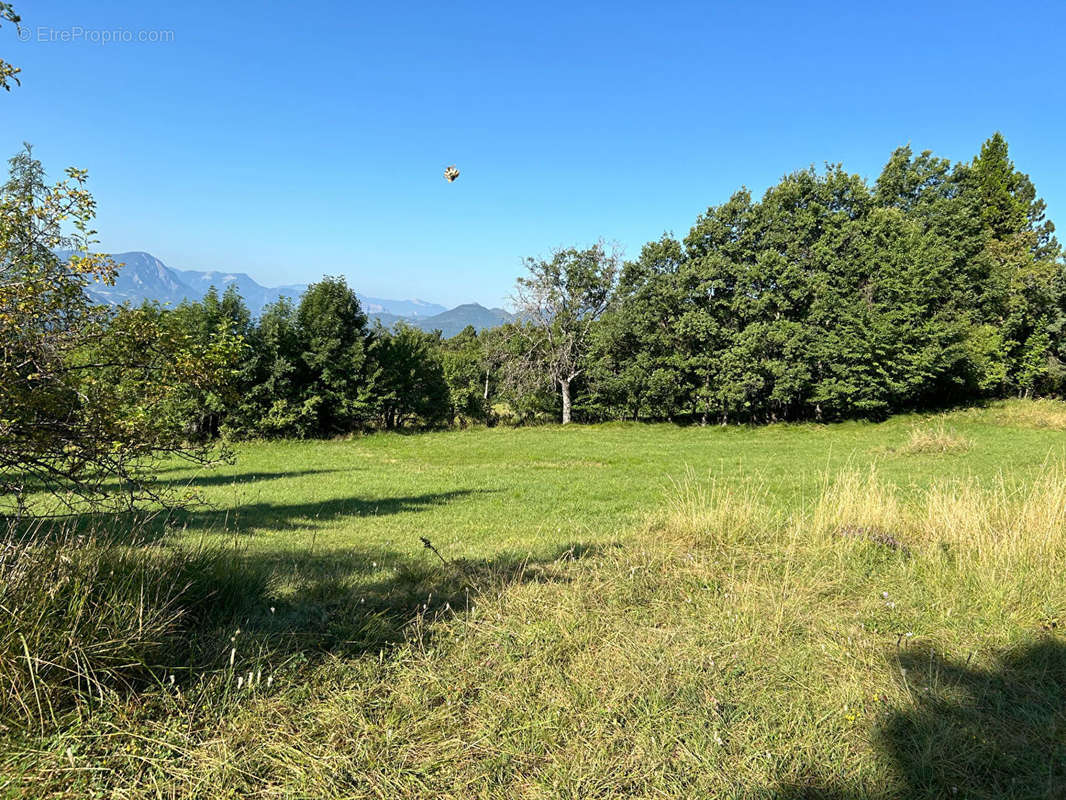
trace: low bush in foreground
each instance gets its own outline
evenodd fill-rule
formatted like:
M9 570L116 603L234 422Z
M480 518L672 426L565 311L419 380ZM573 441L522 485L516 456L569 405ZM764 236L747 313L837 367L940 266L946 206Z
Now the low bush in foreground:
M759 483L685 482L646 532L625 544L516 569L479 583L464 613L412 614L401 644L310 661L268 685L254 673L195 694L165 685L143 689L47 734L11 736L2 769L25 794L142 797L878 797L1056 797L1066 781L1066 647L1056 631L1066 612L1066 473L1054 468L1034 483L951 481L919 491L893 490L874 472L848 471L826 480L821 492L791 513L775 510ZM444 563L427 552L410 587L469 587L470 565ZM23 683L23 706L34 708L32 683Z

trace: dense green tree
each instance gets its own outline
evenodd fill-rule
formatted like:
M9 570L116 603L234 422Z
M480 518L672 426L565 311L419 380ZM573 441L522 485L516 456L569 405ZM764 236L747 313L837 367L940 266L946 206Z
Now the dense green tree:
M877 417L899 410L944 405L1009 394L1045 394L1066 391L1066 274L1061 250L1031 180L1013 166L1005 139L996 133L971 162L957 164L904 146L894 151L874 184L833 165L790 173L755 200L745 188L700 215L683 241L668 234L645 245L636 259L624 264L602 246L555 251L547 260L527 259L527 274L517 281L517 321L479 334L470 327L448 340L405 326L371 330L355 296L341 278L327 278L310 289L296 309L287 300L270 307L254 322L233 288L173 310L139 309L159 327L183 332L185 342L203 350L222 337L246 342L225 395L193 382L173 389L171 402L185 411L187 435L208 439L224 430L244 436L326 436L373 426L392 428L508 419L517 423L557 418L570 419L654 419L732 422Z
M441 358L444 377L447 384L450 401L448 417L449 422L465 425L474 421L486 421L490 410L490 390L492 386L492 367L488 364L483 337L479 337L473 326L467 326L459 334L441 342Z
M448 385L441 362L439 337L400 322L393 331L378 330L370 352L376 368L373 393L381 421L387 431L415 422L425 425L437 425L449 419L451 408Z
M308 373L302 366L300 339L296 318L296 310L291 300L284 298L264 308L260 318L249 334L250 351L253 355L250 366L252 371L250 383L238 407L235 424L237 431L243 435L284 436L304 437L315 433L316 420L304 408L302 387Z
M756 203L745 190L700 216L681 247L667 237L646 246L639 260L625 265L611 310L594 330L595 355L582 405L596 415L671 418L683 408L699 419L747 421L881 415L894 410L956 402L1008 392L1035 393L1061 390L1063 381L1064 277L1061 251L1030 179L1013 168L1004 139L997 133L970 164L956 164L906 147L895 150L873 187L837 166L788 174Z
M371 339L367 317L362 310L357 297L342 277L328 277L311 285L301 299L296 315L297 332L303 376L301 413L313 421L313 433L324 435L348 432L366 423L375 412L375 403L372 394L373 366L367 354Z
M679 357L679 332L676 325L685 301L678 277L678 271L684 262L681 243L665 234L660 240L644 246L638 260L624 264L620 272L616 301L594 330L589 362L590 398L584 404L593 415L627 417L635 420L645 417L670 417L678 412L685 378L683 361Z
M1045 205L1028 176L1015 169L1005 139L998 132L983 145L980 152L962 178L963 188L982 225L983 248L974 259L974 276L980 285L976 310L977 322L999 329L1002 339L1001 351L1006 364L1007 381L1021 394L1049 390L1060 367L1051 334L1061 328L1061 249L1054 235L1054 225L1045 218Z
M188 433L193 439L217 438L224 424L233 425L235 410L232 398L243 398L253 387L256 379L255 364L258 354L250 345L253 329L250 312L234 286L230 284L221 297L213 285L199 302L184 301L169 315L173 323L184 333L188 340L204 348L220 333L240 340L244 345L239 351L237 363L223 394L217 391L205 391L201 393L187 393L185 400Z

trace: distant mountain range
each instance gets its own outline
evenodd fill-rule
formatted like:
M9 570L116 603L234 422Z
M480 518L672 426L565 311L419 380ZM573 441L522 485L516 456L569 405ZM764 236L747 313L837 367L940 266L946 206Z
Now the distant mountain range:
M217 271L179 270L168 266L146 251L111 254L114 261L123 265L120 269L114 286L92 285L88 293L101 302L117 305L124 303L139 304L147 300L175 306L185 300L200 300L213 285L220 294L233 284L244 300L253 316L258 316L267 305L285 297L297 301L306 289L307 284L294 284L275 287L265 287L246 274ZM445 306L416 299L395 300L365 296L357 292L362 307L369 316L388 328L401 320L426 331L441 330L445 338L456 335L469 324L478 330L502 324L514 318L507 311L497 308L489 309L475 303L462 305L449 310Z

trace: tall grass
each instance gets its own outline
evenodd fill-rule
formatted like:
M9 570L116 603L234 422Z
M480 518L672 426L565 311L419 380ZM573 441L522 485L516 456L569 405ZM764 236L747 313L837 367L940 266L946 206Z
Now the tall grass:
M1066 402L1059 400L1043 398L1043 399L1020 401L1022 400L1005 401L994 405L992 409L993 417L1004 423L1012 425L1053 430L1066 430Z
M1066 740L1061 739L1066 660L1055 626L1066 616L1066 467L1054 466L1034 481L946 479L923 488L894 486L875 469L850 468L824 477L820 491L784 510L772 501L765 482L686 478L673 485L661 512L623 545L567 556L523 579L474 580L473 597L455 614L415 614L395 649L330 655L267 693L205 694L179 706L159 703L149 715L126 712L119 726L88 718L71 750L43 739L0 762L23 772L27 794L96 793L127 797L171 796L531 798L564 797L1055 797L1066 779ZM211 566L190 555L115 552L86 542L71 558L29 551L6 568L23 608L38 609L3 633L3 669L12 675L13 717L38 726L50 703L35 700L43 685L50 700L91 695L73 676L94 675L92 686L133 688L130 704L167 692L149 680L179 652L174 636L217 637L221 627L192 624L211 599L199 589ZM474 567L427 556L416 576L420 593L468 577ZM32 582L33 558L60 581ZM78 658L62 661L69 630L80 643ZM119 647L118 630L139 632Z
M220 551L192 550L118 543L106 532L72 525L28 530L12 523L0 539L0 723L6 728L29 727L43 732L112 704L166 682L186 681L192 668L204 666L204 634L219 620L231 618L241 606L246 576L236 586L230 555Z

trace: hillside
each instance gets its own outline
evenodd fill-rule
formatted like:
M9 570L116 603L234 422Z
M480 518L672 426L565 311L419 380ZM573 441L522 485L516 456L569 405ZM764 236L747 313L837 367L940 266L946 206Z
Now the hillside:
M123 265L119 271L114 285L93 284L88 292L100 301L115 305L123 303L139 304L145 300L153 300L162 303L176 304L193 295L195 291L184 282L178 272L169 268L159 259L146 252L130 252L112 255L114 260Z

